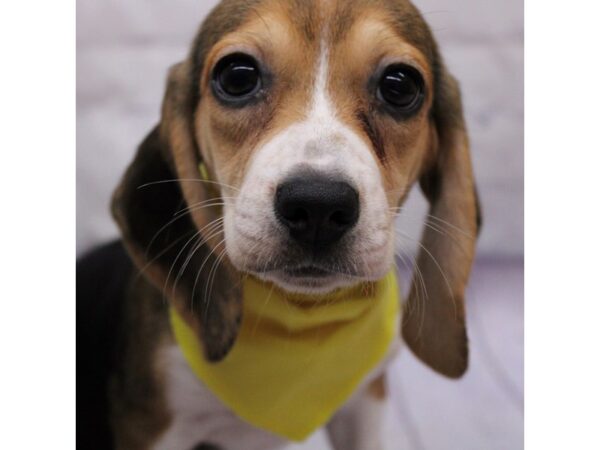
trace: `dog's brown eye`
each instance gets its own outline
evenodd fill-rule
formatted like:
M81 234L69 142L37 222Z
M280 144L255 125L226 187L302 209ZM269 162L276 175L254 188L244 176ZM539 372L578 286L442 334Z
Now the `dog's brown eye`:
M252 57L242 54L235 54L226 57L218 63L215 69L213 79L213 85L215 89L215 93L223 100L237 101L241 99L247 99L257 93L261 86L261 77L257 62Z
M415 68L402 64L389 66L384 72L379 84L379 96L386 102L396 108L401 110L405 113L410 113L414 112L421 106L424 96L424 84L422 76Z

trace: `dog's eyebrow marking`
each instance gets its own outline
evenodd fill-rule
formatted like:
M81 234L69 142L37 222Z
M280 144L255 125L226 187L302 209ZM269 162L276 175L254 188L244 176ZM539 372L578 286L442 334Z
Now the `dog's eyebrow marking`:
M313 3L305 0L293 0L288 6L291 19L307 42L313 42L317 39L319 26L315 6Z

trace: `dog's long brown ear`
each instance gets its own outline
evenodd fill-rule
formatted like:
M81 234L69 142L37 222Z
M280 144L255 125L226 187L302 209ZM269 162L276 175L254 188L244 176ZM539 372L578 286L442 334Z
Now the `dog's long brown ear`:
M164 102L161 122L142 143L134 160L113 197L113 214L121 230L125 244L141 272L156 288L160 289L201 337L208 361L218 361L225 357L235 341L241 319L241 296L238 275L224 255L222 226L217 208L204 207L216 197L209 184L202 182L198 169L202 157L196 145L192 128L193 107L189 83L190 74L186 62L171 69Z
M418 270L414 277L403 325L403 337L416 356L436 371L453 379L463 375L468 365L468 349L465 322L464 293L471 269L480 220L478 203L470 157L469 145L464 123L461 99L458 84L442 67L438 78L433 110L433 118L437 132L434 156L421 179L421 187L430 204L430 210L422 240L422 249L417 260Z

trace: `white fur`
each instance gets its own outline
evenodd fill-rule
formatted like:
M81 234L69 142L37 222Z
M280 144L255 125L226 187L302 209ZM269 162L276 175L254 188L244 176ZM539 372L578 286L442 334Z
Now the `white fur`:
M384 420L384 415L390 407L386 398L378 399L369 394L367 390L363 389L356 394L333 418L327 426L328 434L334 450L383 450L383 436L381 432L381 425Z
M237 268L244 272L255 272L288 247L287 236L276 218L273 206L276 189L282 180L300 166L308 166L321 172L341 175L352 182L358 190L360 201L360 220L350 233L351 245L346 259L352 262L354 268L359 275L355 277L337 275L323 281L321 286L312 286L312 292L326 291L363 281L381 279L393 264L394 244L393 225L379 168L373 155L364 139L338 118L327 88L329 78L328 49L323 46L316 73L312 100L305 119L286 128L256 151L235 202L228 202L225 208L225 235L228 255ZM286 289L310 291L310 287L293 285L281 272L274 272L262 277L278 284Z

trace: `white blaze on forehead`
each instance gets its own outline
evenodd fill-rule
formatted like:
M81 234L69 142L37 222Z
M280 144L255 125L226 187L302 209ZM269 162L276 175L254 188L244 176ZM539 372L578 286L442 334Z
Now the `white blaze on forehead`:
M329 73L329 51L324 41L321 45L320 55L317 65L317 71L315 79L315 84L312 103L312 108L309 114L309 120L320 121L325 121L335 119L335 114L333 105L331 102L327 93L328 77Z
M357 165L367 166L373 173L373 180L380 182L380 176L377 164L364 140L349 126L339 119L334 102L329 94L330 63L331 53L325 41L322 41L316 65L312 97L305 122L296 125L294 141L299 144L295 151L305 160L301 162L307 163L317 168L342 172L349 178L358 181ZM294 129L293 125L290 130Z

